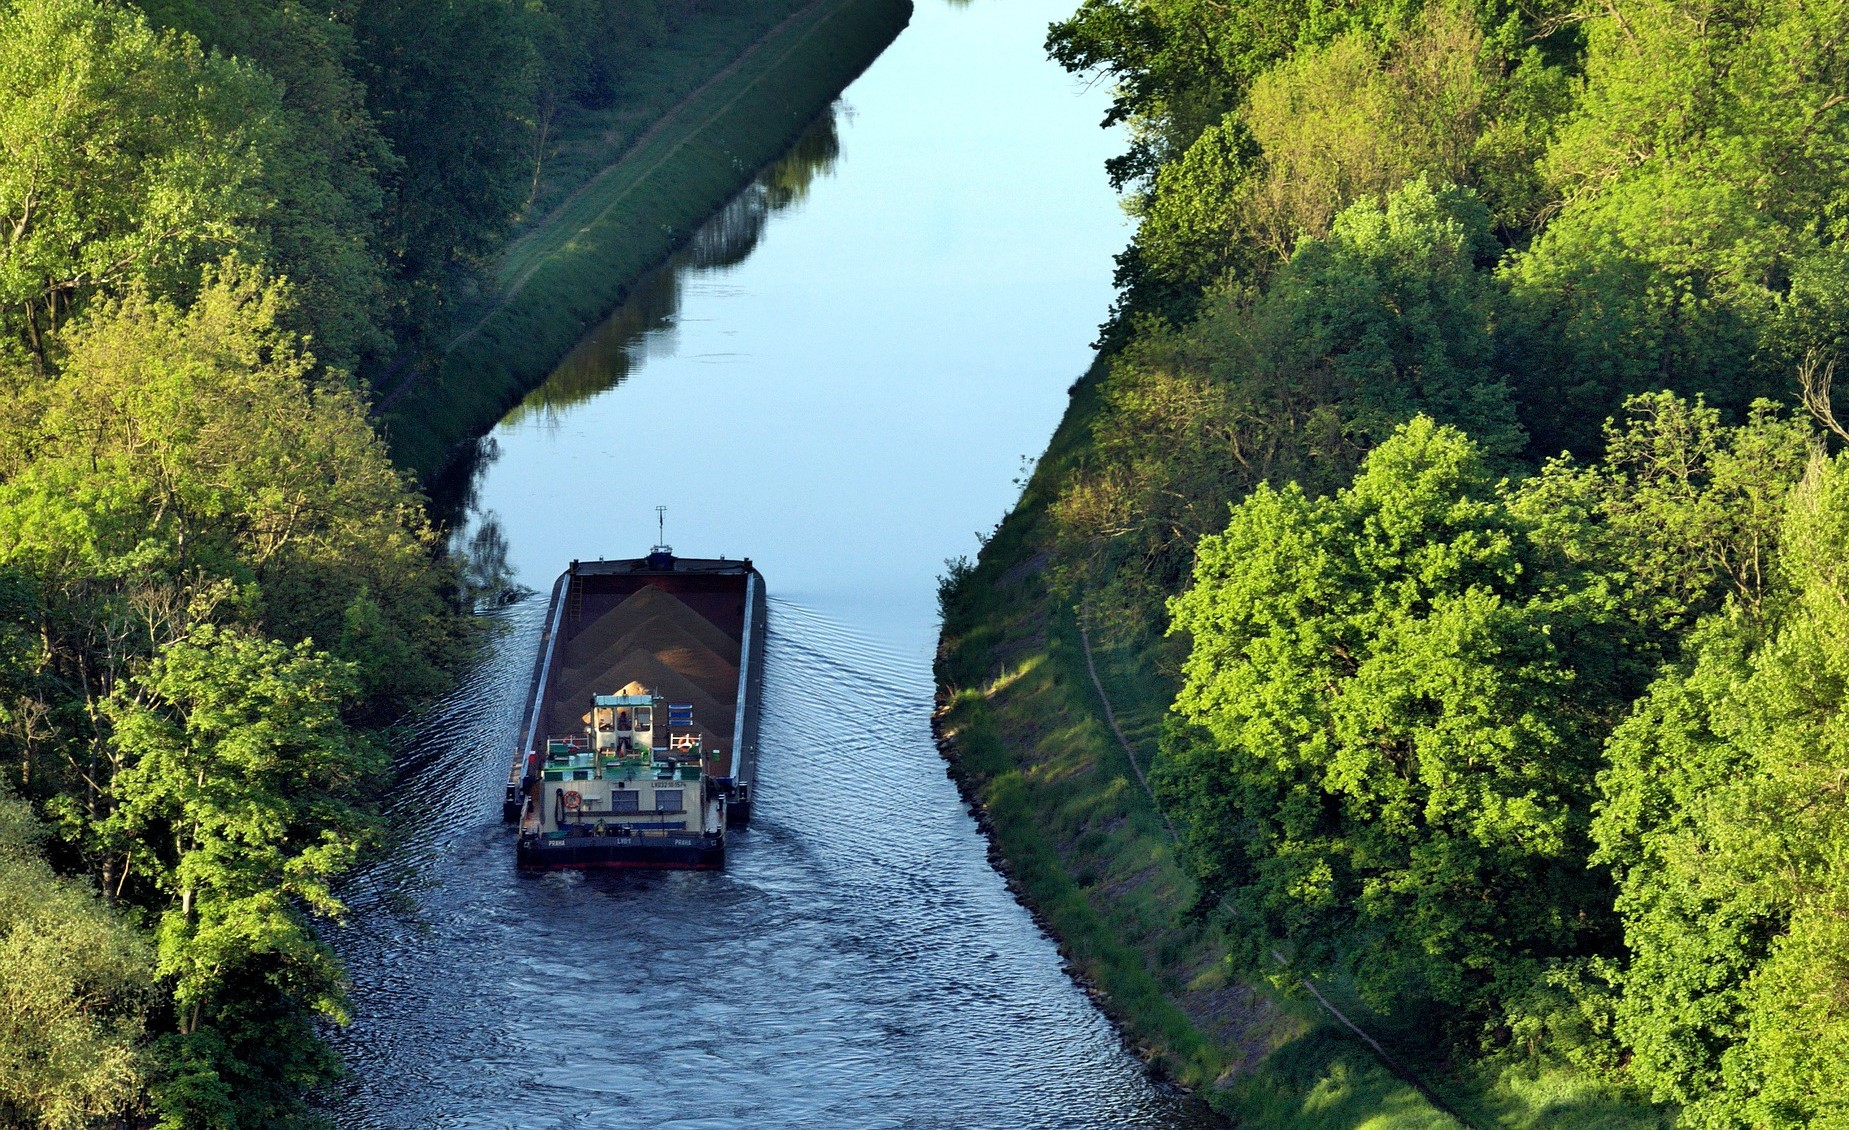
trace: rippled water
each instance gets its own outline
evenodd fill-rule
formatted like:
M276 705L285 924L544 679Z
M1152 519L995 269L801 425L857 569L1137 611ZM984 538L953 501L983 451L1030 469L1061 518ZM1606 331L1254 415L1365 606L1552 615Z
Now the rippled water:
M1097 164L1111 147L1094 129L1104 103L1043 62L1038 43L1061 0L985 0L959 8L924 0L911 27L809 138L603 328L487 442L465 492L471 532L493 531L523 582L542 591L570 557L637 555L655 538L653 505L670 505L668 536L687 555L752 554L771 591L760 774L752 829L734 837L724 873L518 875L498 800L544 608L537 597L500 612L506 630L470 681L420 724L391 813L399 845L349 891L353 921L332 934L355 979L356 1021L334 1037L355 1072L330 1112L342 1127L1183 1127L1202 1121L1192 1102L1151 1080L1065 971L1054 946L1006 890L930 739L933 576L1009 503L1021 453L1043 447L1109 298L1110 256L1126 234ZM637 455L641 434L685 437L671 460Z
M411 832L399 852L360 882L341 950L355 971L361 1015L338 1041L356 1072L336 1116L348 1127L784 1126L875 1127L1179 1126L1196 1124L1190 1104L1148 1079L987 864L984 844L933 756L913 662L810 609L772 601L760 809L721 873L517 875L495 797L542 608L534 601L510 610L507 646L428 723L452 736L423 747L427 759L393 813ZM818 789L817 762L850 763L849 788ZM861 691L849 708L821 708L845 684Z

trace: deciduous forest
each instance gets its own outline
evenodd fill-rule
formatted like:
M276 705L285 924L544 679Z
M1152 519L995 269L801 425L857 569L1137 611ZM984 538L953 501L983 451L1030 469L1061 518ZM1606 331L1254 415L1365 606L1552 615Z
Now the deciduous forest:
M1446 1067L1566 1071L1641 1117L1699 1130L1849 1127L1849 440L1830 387L1849 345L1849 6L1845 0L1084 0L1047 43L1070 71L1109 84L1128 148L1105 169L1139 222L1121 258L1085 433L1028 488L1045 511L1017 560L955 565L945 581L947 699L975 702L992 665L956 656L984 631L981 586L1034 580L1086 634L1145 663L1165 710L1149 784L1178 840L1192 899L1175 917L1227 939L1216 972L1286 994L1320 982L1386 1017L1415 1017ZM370 419L372 387L445 339L508 235L544 204L564 122L627 109L634 61L713 8L708 0L153 0L0 0L0 1122L47 1130L109 1125L211 1128L311 1125L304 1097L342 1070L319 1031L347 1016L346 977L316 924L342 918L340 880L393 831L379 811L393 723L443 689L475 650L484 577L448 550Z
M539 189L559 120L574 113L620 111L628 65L703 9L677 0L360 0L316 9L286 0L8 0L0 5L0 808L0 1122L13 1126L285 1127L310 1122L302 1097L340 1070L317 1029L346 1015L345 975L315 925L342 916L339 881L389 830L379 814L390 725L445 686L472 652L480 579L444 549L415 490L372 427L365 379L429 344Z
M1703 1130L1849 1126L1849 796L1849 615L1849 437L1831 409L1830 380L1848 344L1849 5L1788 0L1305 4L1279 0L1086 0L1048 39L1063 65L1110 83L1131 145L1109 168L1141 224L1118 264L1119 302L1101 336L1107 368L1089 433L1049 486L1050 588L1096 636L1151 656L1175 696L1152 775L1198 893L1188 914L1223 927L1236 975L1289 987L1305 977L1345 984L1382 1015L1421 1015L1452 1062L1557 1063ZM977 575L961 564L944 581L951 634L975 631L958 611Z

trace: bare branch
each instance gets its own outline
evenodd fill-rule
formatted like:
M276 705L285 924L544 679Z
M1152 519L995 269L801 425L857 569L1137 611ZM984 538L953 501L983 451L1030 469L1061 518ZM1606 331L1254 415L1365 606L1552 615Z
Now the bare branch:
M1797 374L1802 404L1819 423L1845 442L1849 442L1849 432L1835 419L1831 403L1831 385L1835 364L1835 358L1824 361L1817 349L1807 351L1804 359L1799 366Z

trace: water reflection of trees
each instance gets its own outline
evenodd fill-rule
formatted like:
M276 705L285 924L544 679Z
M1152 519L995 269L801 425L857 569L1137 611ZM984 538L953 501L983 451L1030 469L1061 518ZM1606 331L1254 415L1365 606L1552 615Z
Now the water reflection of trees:
M672 353L683 280L691 274L728 269L741 263L755 249L771 216L803 202L815 180L831 174L840 151L836 105L821 115L783 155L695 232L686 244L661 265L638 280L621 306L581 341L547 380L509 413L504 422L516 424L535 414L548 415L616 387L646 356Z
M473 530L464 537L461 529L452 536L452 552L456 557L463 600L470 606L479 608L505 605L531 595L531 590L517 583L509 554L510 546L496 513L489 511L477 514Z
M481 608L507 604L530 595L531 590L517 583L509 555L510 547L497 514L480 506L480 491L487 471L502 454L494 435L481 436L468 458L458 460L442 475L426 484L429 514L445 538L445 550L455 568L459 599L465 606Z
M771 216L803 202L816 179L831 174L840 151L836 106L823 113L783 155L693 234L686 244L659 267L638 279L623 304L579 343L543 386L530 393L504 420L514 424L533 415L546 416L597 395L621 383L648 354L671 353L683 279L696 273L726 270L744 261L757 245ZM448 551L456 557L465 598L482 605L516 599L526 591L513 582L507 543L496 514L481 509L478 490L487 470L501 454L493 435L480 438L471 456L458 460L428 487L433 517L448 534Z

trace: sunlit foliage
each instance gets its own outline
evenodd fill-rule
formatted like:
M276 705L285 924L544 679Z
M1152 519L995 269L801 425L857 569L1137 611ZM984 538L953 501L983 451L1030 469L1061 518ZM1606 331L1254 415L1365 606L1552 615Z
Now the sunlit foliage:
M156 923L157 981L169 1003L147 1014L157 1047L141 1077L168 1126L285 1125L298 1114L299 1090L333 1067L307 1014L343 1015L343 977L310 922L341 909L330 888L372 836L368 804L384 780L384 763L364 731L438 688L467 643L419 503L368 424L363 402L343 380L323 374L288 330L289 289L251 269L224 266L209 272L189 307L134 290L120 300L99 297L57 338L52 376L17 368L0 433L0 557L8 663L0 669L6 748L20 780L56 817L60 834L113 898L149 909Z
M1168 621L1190 650L1159 774L1203 890L1202 911L1226 920L1250 975L1282 952L1293 972L1343 976L1385 1009L1439 1007L1456 1049L1561 1058L1679 1106L1684 1125L1723 1128L1844 1125L1838 787L1837 523L1840 465L1820 456L1821 438L1773 402L1826 374L1849 346L1845 195L1849 5L1631 0L1587 6L1368 3L1336 9L1089 0L1049 40L1061 62L1117 81L1113 118L1131 123L1131 150L1111 168L1143 223L1119 265L1122 290L1094 435L1055 503L1055 574L1090 626L1148 642Z
M1323 499L1262 485L1235 509L1227 531L1200 541L1192 587L1171 603L1175 629L1193 644L1161 773L1170 804L1188 820L1191 853L1209 903L1251 935L1253 969L1268 946L1290 946L1307 969L1346 969L1378 1002L1437 1001L1508 1033L1543 1030L1574 1010L1559 991L1596 995L1618 956L1615 935L1625 904L1588 869L1606 740L1696 616L1767 607L1786 498L1810 457L1808 431L1766 409L1744 428L1722 428L1713 410L1660 396L1634 401L1628 425L1610 429L1610 459L1592 468L1559 463L1516 486L1491 474L1480 445L1419 417L1371 452L1352 484Z
M149 1063L141 1046L144 1015L154 998L154 971L148 946L137 931L110 911L83 881L56 876L41 855L44 834L26 802L0 792L0 1120L30 1130L76 1130L113 1124L136 1110Z
M168 296L184 296L196 282L198 267L252 241L255 216L265 206L253 185L274 137L275 85L252 67L204 53L190 37L153 30L133 11L88 0L37 0L0 6L0 316L6 329L42 356L45 341L88 296L134 285Z
M1263 944L1293 942L1308 970L1346 967L1377 1001L1430 998L1482 1017L1530 988L1551 960L1597 951L1599 933L1611 930L1609 893L1585 871L1586 827L1603 721L1622 705L1607 677L1619 619L1610 591L1544 550L1470 439L1420 416L1371 453L1352 485L1324 499L1262 486L1236 509L1225 532L1201 541L1193 586L1173 603L1174 627L1193 639L1177 710L1206 740L1178 731L1165 756L1166 794L1194 831L1193 852L1211 898L1225 901Z
M1262 482L1288 480L1332 487L1357 465L1366 450L1419 411L1472 431L1500 457L1520 450L1522 437L1506 394L1491 371L1493 281L1486 269L1496 251L1485 210L1472 194L1419 180L1381 201L1363 200L1344 211L1323 239L1305 239L1261 294L1227 288L1210 294L1197 321L1183 330L1155 329L1131 343L1115 360L1090 462L1067 488L1057 505L1069 586L1089 592L1094 617L1152 616L1164 595L1181 587L1198 538L1221 527L1227 502Z
M1849 624L1843 562L1849 555L1849 466L1841 458L1816 462L1789 501L1774 598L1755 604L1731 599L1692 633L1688 660L1664 674L1613 738L1595 833L1622 891L1618 901L1632 958L1618 1010L1619 1034L1635 1055L1631 1070L1661 1098L1685 1104L1684 1123L1696 1127L1839 1126L1849 1119L1849 965L1844 961L1845 859L1849 850L1849 737L1842 722L1849 699Z

